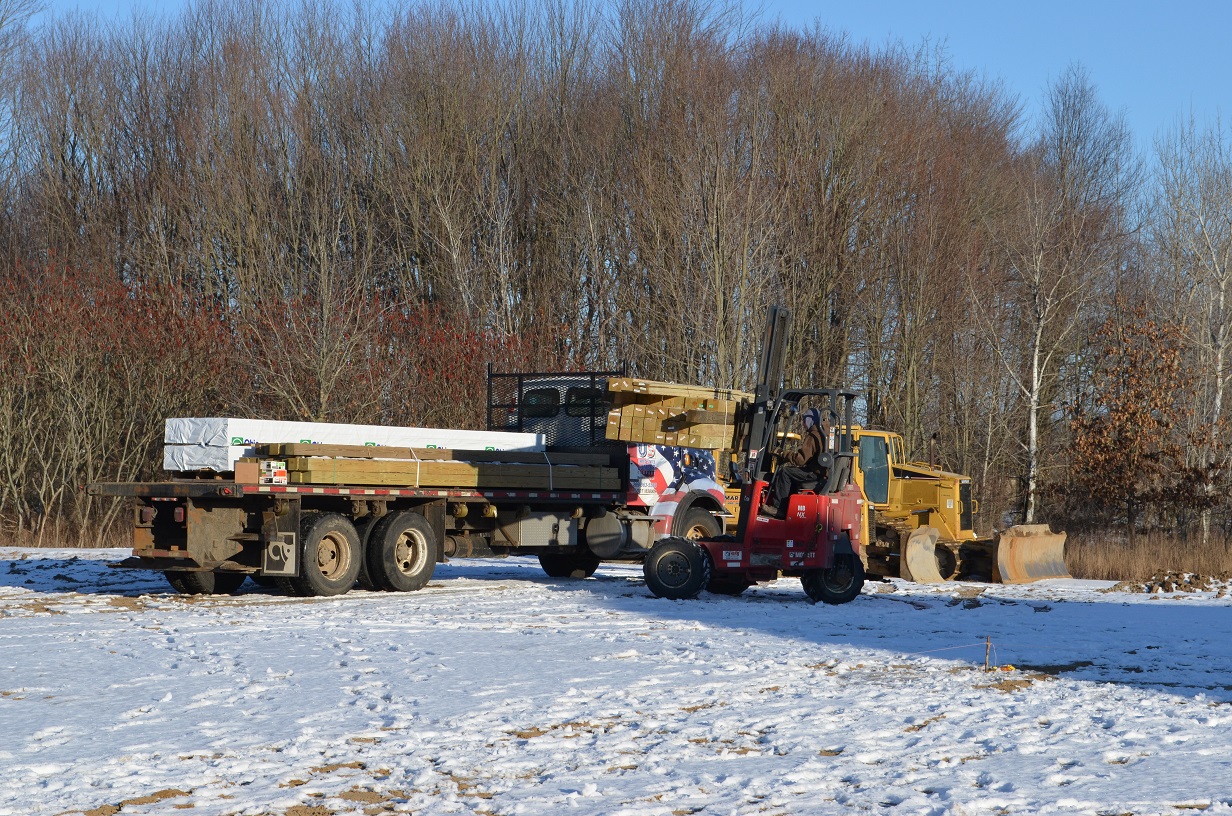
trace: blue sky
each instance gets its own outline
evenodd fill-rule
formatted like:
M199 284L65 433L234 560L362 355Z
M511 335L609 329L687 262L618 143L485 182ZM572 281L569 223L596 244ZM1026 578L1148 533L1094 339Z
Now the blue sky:
M778 19L791 26L808 26L817 21L833 32L847 32L853 41L868 41L878 46L897 39L912 47L926 42L944 47L954 68L974 71L989 79L1001 81L1008 90L1022 99L1027 117L1036 116L1047 85L1075 62L1085 67L1108 108L1124 112L1141 151L1149 151L1154 137L1192 112L1200 124L1212 122L1217 114L1232 115L1232 7L1230 0L1177 0L1154 2L1143 0L1036 0L1032 3L965 0L825 0L763 0L760 6L763 19ZM47 0L51 15L78 8L124 19L135 10L173 12L184 6L187 0ZM756 9L755 0L749 0L745 8Z

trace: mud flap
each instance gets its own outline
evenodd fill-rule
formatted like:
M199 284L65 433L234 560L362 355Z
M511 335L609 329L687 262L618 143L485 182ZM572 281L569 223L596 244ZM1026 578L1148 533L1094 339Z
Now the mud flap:
M1027 583L1050 578L1070 578L1064 558L1065 533L1052 533L1048 525L1020 525L1010 528L1001 534L996 546L993 581L999 583L1014 584Z
M938 569L936 554L939 531L932 527L920 527L913 531L902 545L900 563L900 578L917 583L940 583L944 581Z

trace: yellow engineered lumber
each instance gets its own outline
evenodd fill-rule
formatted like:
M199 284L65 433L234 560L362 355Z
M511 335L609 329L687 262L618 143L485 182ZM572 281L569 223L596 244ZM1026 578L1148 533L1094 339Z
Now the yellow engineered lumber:
M732 389L719 389L694 385L688 385L633 378L614 378L608 380L608 391L615 393L630 393L640 395L653 395L665 398L679 397L699 399L752 400L752 394Z
M730 411L719 410L707 410L695 409L684 412L685 421L690 424L697 425L732 425L735 420L735 412L734 407Z

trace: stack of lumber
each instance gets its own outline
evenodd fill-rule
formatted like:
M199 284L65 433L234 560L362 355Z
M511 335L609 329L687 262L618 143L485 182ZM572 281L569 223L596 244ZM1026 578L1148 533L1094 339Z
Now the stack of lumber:
M182 472L209 470L221 473L233 470L239 460L256 456L256 442L318 443L369 446L409 446L512 451L543 451L544 435L539 434L423 428L278 421L237 418L169 418L165 421L163 469Z
M604 454L533 453L377 446L282 443L257 445L258 454L286 461L290 484L351 485L394 487L572 490L617 490L621 487L619 470L610 466L610 457Z
M638 379L623 378L608 380L608 388L612 398L612 407L608 415L606 438L645 444L667 445L703 449L723 449L731 447L737 408L740 402L752 399L752 395L742 391L719 391L715 389Z

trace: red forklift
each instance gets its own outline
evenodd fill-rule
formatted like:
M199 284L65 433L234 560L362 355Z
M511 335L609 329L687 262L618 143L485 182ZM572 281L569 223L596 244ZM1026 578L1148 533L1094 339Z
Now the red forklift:
M785 390L782 385L787 333L792 315L785 307L771 307L754 399L738 417L735 449L742 451L735 470L741 482L740 511L737 534L697 539L674 537L661 538L644 560L645 583L656 596L671 599L693 599L704 589L717 594L738 595L755 583L773 581L781 575L799 577L810 601L839 604L853 600L863 590L864 574L860 554L863 514L868 510L860 489L853 479L852 404L857 395L836 389ZM792 430L800 411L813 406L833 419L826 450L818 457L822 472L816 480L799 484L775 516L763 515L760 508L768 502L773 473L793 441Z

